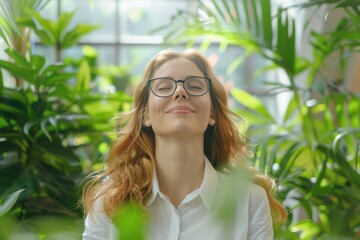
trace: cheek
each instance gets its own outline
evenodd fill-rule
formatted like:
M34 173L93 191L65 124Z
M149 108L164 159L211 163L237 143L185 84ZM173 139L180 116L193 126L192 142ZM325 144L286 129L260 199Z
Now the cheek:
M148 108L148 112L150 119L156 117L156 115L162 112L162 110L164 107L165 106L164 99L159 98L155 98L152 96L149 97Z
M202 104L203 107L202 108L204 109L204 113L206 113L206 116L210 117L212 112L212 105L210 100L206 100L208 101L204 101Z

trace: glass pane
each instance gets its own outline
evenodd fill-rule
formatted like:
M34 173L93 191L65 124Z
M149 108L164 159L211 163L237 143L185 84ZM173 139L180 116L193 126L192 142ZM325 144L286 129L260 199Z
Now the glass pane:
M37 44L33 43L31 48L33 49L31 50L34 55L40 55L45 57L46 59L46 63L47 65L54 64L55 62L55 49L52 47L46 46L39 44Z
M100 28L83 37L80 41L87 42L112 42L116 41L116 30L117 26L116 19L116 0L95 0L91 1L87 0L79 0L75 1L71 0L61 0L61 8L63 12L69 12L77 9L77 10L68 28L72 28L78 24L85 24L98 25Z
M58 10L57 11L58 4L57 6L58 0L50 0L40 12L43 17L50 20L54 21L58 18L57 14Z
M176 14L177 11L182 10L186 10L188 3L188 1L181 0L177 1L161 0L144 0L128 1L122 0L120 3L119 10L121 18L120 17L121 30L120 34L125 36L130 35L148 35L149 32L165 24L169 24L172 16ZM156 35L161 35L161 32L157 32Z
M223 82L227 90L230 91L233 86L245 88L245 85L247 77L245 73L245 65L243 64L230 73L228 72L228 68L235 59L243 54L243 50L238 47L228 47L224 52L220 53L218 45L213 45L206 50L204 54L208 59L214 70L215 74L221 82ZM138 76L136 79L140 81L143 74L145 70L147 64L153 56L163 49L163 45L129 45L121 49L120 63L125 64L130 64L135 66L132 73ZM173 49L180 50L178 51L184 50L184 47L178 47Z
M57 21L58 17L58 0L50 0L40 12L41 16L46 19L53 21ZM40 41L38 37L34 34L32 34L31 37L32 41L38 42Z
M214 72L217 77L224 85L229 92L233 86L240 87L244 88L244 83L246 78L245 69L245 65L243 64L239 65L238 67L231 71L231 65L238 57L242 56L244 52L241 48L233 46L228 46L226 50L222 52L219 50L219 46L217 44L213 44L204 53L207 57L214 70Z
M141 81L146 68L147 64L151 59L154 56L162 49L161 46L157 45L127 45L129 46L124 46L120 51L120 57L119 62L123 65L129 66L131 73L134 77L133 81L134 79L133 85L137 85L139 81Z

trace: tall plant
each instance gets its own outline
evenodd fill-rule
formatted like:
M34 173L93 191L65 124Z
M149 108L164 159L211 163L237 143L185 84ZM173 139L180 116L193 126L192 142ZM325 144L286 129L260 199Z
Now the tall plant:
M53 21L45 18L41 16L38 12L31 9L28 9L27 11L30 17L19 20L19 25L26 26L33 30L39 38L42 43L49 46L53 46L55 49L55 61L57 62L61 60L61 54L64 49L69 48L73 46L79 42L80 38L89 33L97 29L99 27L94 25L84 24L80 24L76 25L73 29L68 29L70 23L76 11L68 12L62 12L57 21Z
M0 2L0 35L9 46L20 52L24 54L27 49L27 45L29 41L30 33L26 27L18 25L17 22L20 19L25 18L29 16L27 10L32 9L35 11L40 11L50 0L17 0L13 1L9 0L5 0Z
M20 189L24 189L8 214L16 217L27 230L29 226L44 236L49 229L38 227L37 216L58 216L76 218L82 216L81 211L78 207L77 183L95 164L102 161L100 152L104 154L109 136L105 133L109 132L108 120L132 100L124 92L109 93L105 94L99 91L95 83L96 73L96 54L85 56L78 61L78 65L73 68L72 63L76 61L48 63L45 56L36 55L29 51L26 55L14 49L6 49L9 60L0 60L0 200ZM76 43L80 37L89 32L88 27L85 32L80 26L67 31L66 24L53 24L48 25L60 33L61 38L68 35L62 41L68 47ZM3 86L3 70L26 83L13 87ZM33 28L35 33L48 30L40 29L30 20L23 19L16 24L25 24ZM39 22L43 18L36 13L35 17ZM52 42L56 48L57 41ZM54 224L59 222L50 220Z
M0 2L0 36L7 44L11 48L24 55L26 54L28 48L30 37L30 30L25 26L18 24L18 21L24 18L29 18L29 10L40 11L50 0L17 0L13 1L9 0L5 0ZM18 78L15 78L17 85L21 85L22 81Z
M321 77L318 73L328 56L335 51L350 52L359 46L358 38L359 34L360 5L358 1L345 0L341 1L306 1L296 7L306 7L334 3L330 9L341 8L348 14L339 23L334 31L326 35L312 31L310 43L313 48L313 57L308 59L296 52L295 20L288 15L287 9L273 6L270 0L251 1L245 0L241 1L213 0L209 2L199 1L198 11L191 13L179 13L166 28L170 30L166 38L168 43L177 44L186 42L190 45L201 40L205 47L212 43L219 44L221 50L231 44L243 48L245 53L233 62L231 69L242 63L249 55L258 54L272 63L267 69L279 68L287 74L288 84L272 83L272 89L266 93L276 97L279 93L289 92L292 97L282 118L273 116L260 96L254 96L241 89L234 89L231 94L242 105L236 111L247 119L250 126L248 133L256 142L254 163L263 171L275 177L280 185L280 196L287 199L291 198L295 204L291 208L304 207L309 219L290 224L276 237L286 239L297 238L312 239L310 238L335 236L340 239L350 237L359 236L360 222L360 195L359 157L360 133L358 127L360 123L360 97L350 93L341 86ZM300 73L307 74L307 81L303 84L298 77ZM344 60L340 64L347 64Z

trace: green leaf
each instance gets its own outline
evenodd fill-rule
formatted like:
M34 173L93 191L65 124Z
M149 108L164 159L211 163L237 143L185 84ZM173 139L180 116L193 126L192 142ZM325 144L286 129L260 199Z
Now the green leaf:
M41 42L46 45L53 46L56 44L56 40L52 34L52 33L46 30L42 30L36 29L35 30L36 35L40 38Z
M263 29L263 35L265 42L266 46L270 49L272 48L273 32L272 27L271 6L270 0L261 0L262 25Z
M44 56L35 55L31 55L31 62L32 64L34 69L38 72L44 67L46 61Z
M77 203L77 199L74 193L74 189L76 186L75 179L71 174L78 174L81 172L81 168L79 165L74 172L72 169L71 170L72 166L61 165L59 166L55 166L54 162L50 160L45 159L40 166L39 164L39 171L43 172L45 173L38 177L44 182L44 187L49 196L58 201L64 206L68 209L74 209L74 207Z
M301 236L300 234L301 239L311 239L316 236L321 232L321 226L318 224L310 220L301 220L291 226L291 231L296 232L301 232Z
M48 128L47 130L46 125L48 121L48 119L43 119L40 123L40 127L45 136L51 141L52 141L52 138L50 134L49 133Z
M284 179L289 176L292 171L292 168L296 160L299 156L302 151L304 151L304 143L300 142L295 142L297 143L294 143L287 148L285 153L281 159L280 162L279 171L278 173L279 179Z
M334 32L333 31L332 36L337 37L344 39L353 40L359 40L360 38L360 32ZM360 45L359 41L358 44Z
M145 238L145 233L144 231L146 228L144 220L144 214L139 206L133 203L129 203L120 209L113 220L114 223L117 228L121 234L121 240L133 240L135 239L140 240L144 240Z
M18 52L14 50L10 49L6 49L5 51L15 62L17 64L26 68L31 68L31 63L29 63L25 57L26 56L24 56Z
M218 0L213 0L211 1L217 12L218 16L219 16L223 19L222 20L226 22L226 18L225 14L222 10L218 4Z
M246 17L245 21L247 25L246 24L247 29L249 29L250 31L252 24L251 26L251 21L250 14L251 12L248 5L248 0L244 0L242 1L243 3L243 12L244 12ZM236 0L232 0L234 1Z
M51 141L47 138L38 139L37 143L39 144L40 153L39 153L42 157L43 161L48 162L48 164L61 171L67 173L75 172L77 173L81 171L80 163L80 159L74 152L71 147L64 147L62 141L54 137Z
M249 109L245 108L240 108L242 109L236 108L235 107L234 112L235 112L250 125L253 126L252 131L256 131L258 134L259 135L265 134L266 130L266 126L265 128L264 125L267 125L275 123L273 122L275 121L264 118L257 113Z
M17 23L22 26L29 27L29 28L36 29L36 26L35 22L29 17L25 17L27 18L21 18L17 20Z
M58 21L56 25L55 32L55 40L56 38L59 42L61 38L61 37L65 31L69 24L73 18L74 15L77 10L74 10L74 11L67 13L63 13L60 15L60 19Z
M30 129L34 126L39 123L40 120L36 119L37 120L33 120L28 122L24 125L23 130L26 135L30 136Z
M295 53L296 55L295 48L295 22L289 19L289 16L286 11L279 10L277 21L277 33L278 31L277 40L277 52L281 57L281 61L277 62L281 67L285 69L290 78L290 81L292 81L295 73ZM284 16L285 20L282 20Z
M9 131L7 132L2 131L0 132L3 139L4 137L6 140L1 142L0 147L0 151L2 154L12 152L18 152L23 150L21 146L22 145L17 142L21 142L19 141L23 140L23 136L21 136L21 134L11 131L10 133Z
M0 67L2 67L10 72L12 75L28 81L29 83L34 84L35 82L35 71L32 69L25 68L21 67L14 63L10 63L6 61L0 60Z
M10 88L4 87L2 95L0 95L2 102L7 101L5 100L10 100L11 102L16 101L22 103L23 105L27 105L27 101L28 101L25 94L24 94L23 90L14 89Z
M360 1L358 0L347 0L343 1L337 4L335 8L341 8L352 7L359 8L360 6Z
M3 29L4 31L5 32L11 36L12 31L19 35L20 36L21 34L17 25L15 19L12 9L11 9L9 4L8 1L0 1L0 11L1 15L0 20L0 29Z
M269 119L273 121L273 119L269 113L267 109L262 103L259 99L240 89L234 88L231 92L234 98L241 104L251 110L261 115L267 119Z
M81 62L77 76L77 83L76 88L80 93L80 95L84 95L82 94L89 90L89 86L91 79L91 72L90 67L87 61L85 60Z
M232 62L229 66L226 72L228 74L230 74L234 72L238 66L240 66L246 59L248 57L251 55L251 52L247 51L246 50L244 54L239 56L234 60Z
M356 170L350 164L347 160L346 157L339 153L337 149L335 148L334 152L328 147L322 144L318 144L316 147L316 151L317 150L332 157L333 161L337 163L339 167L340 172L339 173L346 177L351 184L359 190L360 190L360 176ZM336 146L336 139L335 139L333 144Z
M3 75L1 69L0 70L0 96L2 93L4 88Z
M25 194L24 198L29 197L29 194L36 190L38 186L36 183L36 179L35 177L28 167L23 167L19 162L14 164L8 165L4 167L0 168L0 174L1 178L0 185L0 198L6 197L8 195L20 189L26 189L28 194Z
M47 77L46 78L44 84L44 86L53 86L71 78L75 76L75 73L55 73Z
M226 18L226 20L231 22L232 23L236 23L237 21L237 20L234 16L233 8L229 6L228 1L229 0L222 0L222 4L224 7L226 11L227 20Z
M15 107L2 103L0 103L0 109L1 111L9 113L14 114L22 118L26 118L27 117L26 113L25 113L21 111Z
M258 18L260 18L260 14L258 14L258 7L257 5L258 1L251 1L251 3L253 11L254 23L254 28L256 29L250 29L248 30L252 30L253 33L257 36L261 35L260 34L260 28L259 23L261 19Z
M25 189L21 189L13 193L4 199L0 199L0 217L4 216L7 212L9 212L12 207L16 202L19 196Z
M38 12L32 9L27 9L30 15L34 17L43 29L49 32L54 36L54 28L53 30L54 25L51 20L46 19L41 16Z
M70 31L66 33L61 42L61 46L64 48L68 48L76 44L80 39L82 37L90 32L95 30L99 28L97 26L89 25L77 25L75 28Z
M69 65L67 64L59 64L55 65L50 65L46 67L42 73L42 76L45 77L49 74L49 75L54 74L58 74L59 71L64 69Z
M4 29L3 31L2 20L0 16L0 39L4 40L5 44L6 42L7 47L11 47L10 43L8 42Z
M284 122L288 121L290 117L294 115L295 114L296 114L297 107L297 103L295 98L291 98L290 102L288 104L284 118Z

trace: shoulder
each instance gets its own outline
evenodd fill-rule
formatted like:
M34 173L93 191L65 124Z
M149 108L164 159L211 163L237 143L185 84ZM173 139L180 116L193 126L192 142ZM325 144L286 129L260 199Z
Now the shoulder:
M239 175L229 174L222 173L217 171L219 181L218 190L219 191L234 197L238 200L237 201L250 207L255 209L260 206L268 204L268 198L266 192L264 188Z
M256 184L251 182L248 182L249 190L249 197L251 201L251 202L255 203L259 203L259 204L265 200L266 201L268 201L268 198L265 189L259 185Z
M225 194L232 194L234 201L234 207L235 221L237 226L248 226L247 232L248 236L247 239L273 239L272 219L271 214L269 200L266 192L264 188L252 182L241 176L229 174L218 173L221 184L218 189L228 189ZM222 193L224 190L220 190Z
M245 193L246 192L253 197L259 197L266 196L266 191L260 185L256 184L251 181L245 176L240 175L238 174L234 174L230 173L230 174L217 171L216 170L218 177L220 186L225 185L229 185L236 188L237 189L241 192Z
M83 239L109 239L110 237L111 220L108 218L104 211L103 206L103 197L101 196L96 199L92 209L91 213L86 216L85 223L85 230L83 234Z

